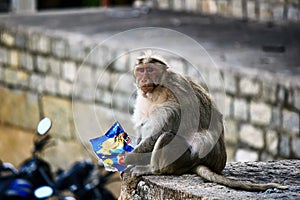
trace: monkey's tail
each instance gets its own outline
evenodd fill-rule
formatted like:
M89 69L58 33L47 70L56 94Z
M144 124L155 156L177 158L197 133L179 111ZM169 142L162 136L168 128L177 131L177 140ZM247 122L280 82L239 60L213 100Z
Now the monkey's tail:
M259 184L251 183L249 182L236 180L230 179L222 175L216 173L212 171L207 167L202 165L200 165L195 168L194 167L194 172L203 178L211 182L212 182L227 186L232 188L245 190L252 191L264 191L271 188L275 188L284 190L289 188L287 186L283 186L275 183Z

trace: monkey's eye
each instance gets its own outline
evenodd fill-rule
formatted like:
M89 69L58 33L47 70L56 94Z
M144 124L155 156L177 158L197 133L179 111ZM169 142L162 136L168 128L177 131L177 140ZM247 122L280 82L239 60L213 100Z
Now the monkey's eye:
M144 72L144 68L137 68L136 70L141 73L143 73Z
M147 67L146 70L149 74L150 73L154 71L155 70L151 67Z

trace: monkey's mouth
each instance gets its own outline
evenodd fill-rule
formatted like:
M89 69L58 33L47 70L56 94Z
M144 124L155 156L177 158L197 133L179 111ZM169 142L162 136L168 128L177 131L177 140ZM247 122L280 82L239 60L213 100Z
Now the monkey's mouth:
M141 86L140 89L142 90L144 94L151 93L155 90L154 89L159 85L157 84L152 83L150 84L146 84Z

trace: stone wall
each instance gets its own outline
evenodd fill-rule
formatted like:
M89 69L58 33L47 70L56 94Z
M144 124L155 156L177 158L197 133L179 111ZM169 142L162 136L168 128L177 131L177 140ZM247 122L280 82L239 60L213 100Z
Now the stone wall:
M101 135L118 119L128 133L133 133L132 126L130 119L135 93L132 74L132 66L137 53L126 53L126 49L117 48L113 46L101 46L96 48L99 41L82 35L55 31L37 29L19 26L13 28L1 24L0 31L1 40L0 47L0 141L6 141L7 148L2 145L0 149L2 158L17 164L30 153L32 135L38 121L43 116L49 116L53 121L52 133L56 140L56 145L50 148L45 152L45 156L54 166L67 167L71 162L89 155L80 142L90 151L89 139ZM200 72L205 81L199 79L199 75L189 67L188 62L175 56L168 57L169 64L177 66L177 70L193 77L200 82L207 83L214 99L224 103L224 112L227 133L226 138L228 149L229 160L245 161L291 158L300 158L300 136L299 132L300 94L299 77L271 73L253 69L228 67L220 69L220 74L223 78L224 84L215 81L216 74L206 67ZM31 136L25 140L23 134ZM8 149L17 149L9 152ZM227 95L222 97L222 92Z
M200 12L206 14L219 15L227 17L232 17L247 20L253 20L265 22L286 23L300 23L300 10L299 12L300 0L153 0L153 6L160 9L169 9L177 11Z

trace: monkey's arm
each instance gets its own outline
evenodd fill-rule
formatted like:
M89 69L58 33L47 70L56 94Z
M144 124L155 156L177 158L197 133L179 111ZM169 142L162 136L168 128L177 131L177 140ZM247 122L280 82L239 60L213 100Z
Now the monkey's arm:
M142 136L142 139L132 153L128 153L125 157L125 163L130 165L145 164L150 163L151 156L155 143L162 133L167 132L176 132L176 128L173 124L177 122L179 118L178 114L179 110L175 110L174 108L178 109L178 105L174 105L164 106L158 108L152 112L147 120L140 125L138 129Z

